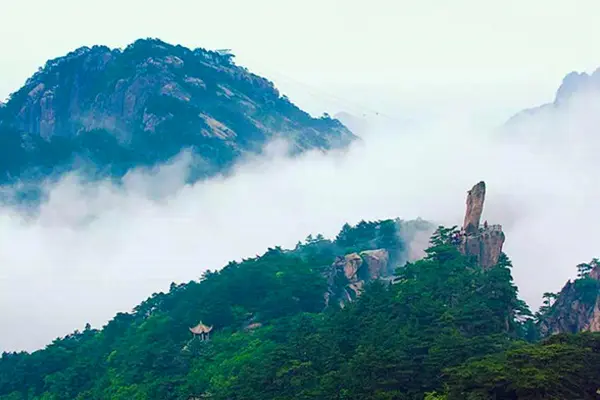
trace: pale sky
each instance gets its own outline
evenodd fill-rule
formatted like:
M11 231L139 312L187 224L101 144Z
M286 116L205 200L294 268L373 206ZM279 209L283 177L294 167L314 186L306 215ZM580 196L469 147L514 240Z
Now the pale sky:
M315 114L345 110L357 113L367 109L400 115L438 104L463 102L507 116L516 110L550 101L563 76L572 70L593 71L600 63L597 40L600 36L600 2L592 0L566 1L518 0L492 1L456 0L452 2L384 0L359 1L317 0L290 1L274 0L210 0L126 0L85 1L79 0L0 0L0 48L3 52L0 67L0 99L15 90L48 59L63 55L82 45L104 44L113 47L123 47L141 37L157 37L168 42L193 47L232 48L239 64L271 79L297 104Z

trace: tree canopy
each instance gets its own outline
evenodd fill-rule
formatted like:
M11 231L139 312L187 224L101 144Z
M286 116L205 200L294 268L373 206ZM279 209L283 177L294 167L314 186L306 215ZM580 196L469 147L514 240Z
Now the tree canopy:
M403 264L398 257L395 284L376 281L369 283L359 298L343 307L325 306L324 295L328 287L323 273L340 254L379 247L399 251L405 246L394 220L345 225L335 240L328 240L319 235L298 244L293 251L274 247L258 258L229 263L222 271L206 271L199 281L172 285L168 293L155 293L129 313L120 313L99 331L90 327L54 341L44 349L31 353L4 353L0 361L0 400L96 399L364 399L530 399L597 398L595 382L600 379L600 336L591 334L555 336L543 342L531 342L531 313L519 298L511 274L511 261L503 254L498 265L486 271L462 255L449 240L456 229L440 227L433 236L424 260ZM210 341L193 340L188 328L201 321L214 327Z

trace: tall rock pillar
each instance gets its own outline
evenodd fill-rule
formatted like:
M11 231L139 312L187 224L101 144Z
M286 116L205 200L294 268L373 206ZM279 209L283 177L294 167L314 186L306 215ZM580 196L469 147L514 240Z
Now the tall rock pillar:
M485 182L481 181L474 186L468 193L466 205L467 207L463 225L463 229L466 234L473 234L478 232L485 199L486 186Z
M467 207L459 246L459 250L466 256L474 257L479 265L485 269L491 268L497 264L500 256L505 238L501 225L488 225L486 221L482 227L480 224L484 204L486 187L485 182L481 181L472 188L468 193L466 205Z

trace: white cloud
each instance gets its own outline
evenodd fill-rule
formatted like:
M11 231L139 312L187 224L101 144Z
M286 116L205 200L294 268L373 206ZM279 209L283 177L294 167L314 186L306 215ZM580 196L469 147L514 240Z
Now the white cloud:
M26 216L7 206L0 211L0 349L30 349L42 346L55 337L83 327L87 321L99 327L118 311L127 311L155 291L167 290L171 281L180 282L198 278L206 268L219 268L231 260L255 255L274 245L291 246L311 232L333 237L344 223L395 217L410 219L418 216L447 225L462 223L467 189L483 178L489 186L484 218L504 225L507 236L505 249L514 262L514 275L524 298L535 307L542 292L558 290L567 278L574 276L576 264L598 255L600 236L594 223L600 218L596 172L600 163L595 156L600 146L594 130L599 118L589 107L599 99L585 97L561 112L546 113L502 139L473 126L468 115L457 114L400 132L382 128L345 152L330 154L309 153L293 161L277 154L277 147L265 158L246 161L228 178L217 178L191 186L184 183L186 156L156 171L133 171L119 188L107 182L96 184L84 183L74 174L51 186L51 196L35 216Z

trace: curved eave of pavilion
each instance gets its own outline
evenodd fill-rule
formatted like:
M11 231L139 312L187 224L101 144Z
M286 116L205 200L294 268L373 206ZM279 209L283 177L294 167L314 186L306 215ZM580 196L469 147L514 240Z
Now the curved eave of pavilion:
M212 326L210 327L207 326L201 323L196 326L192 328L189 328L192 333L197 334L205 334L210 332L213 328Z

